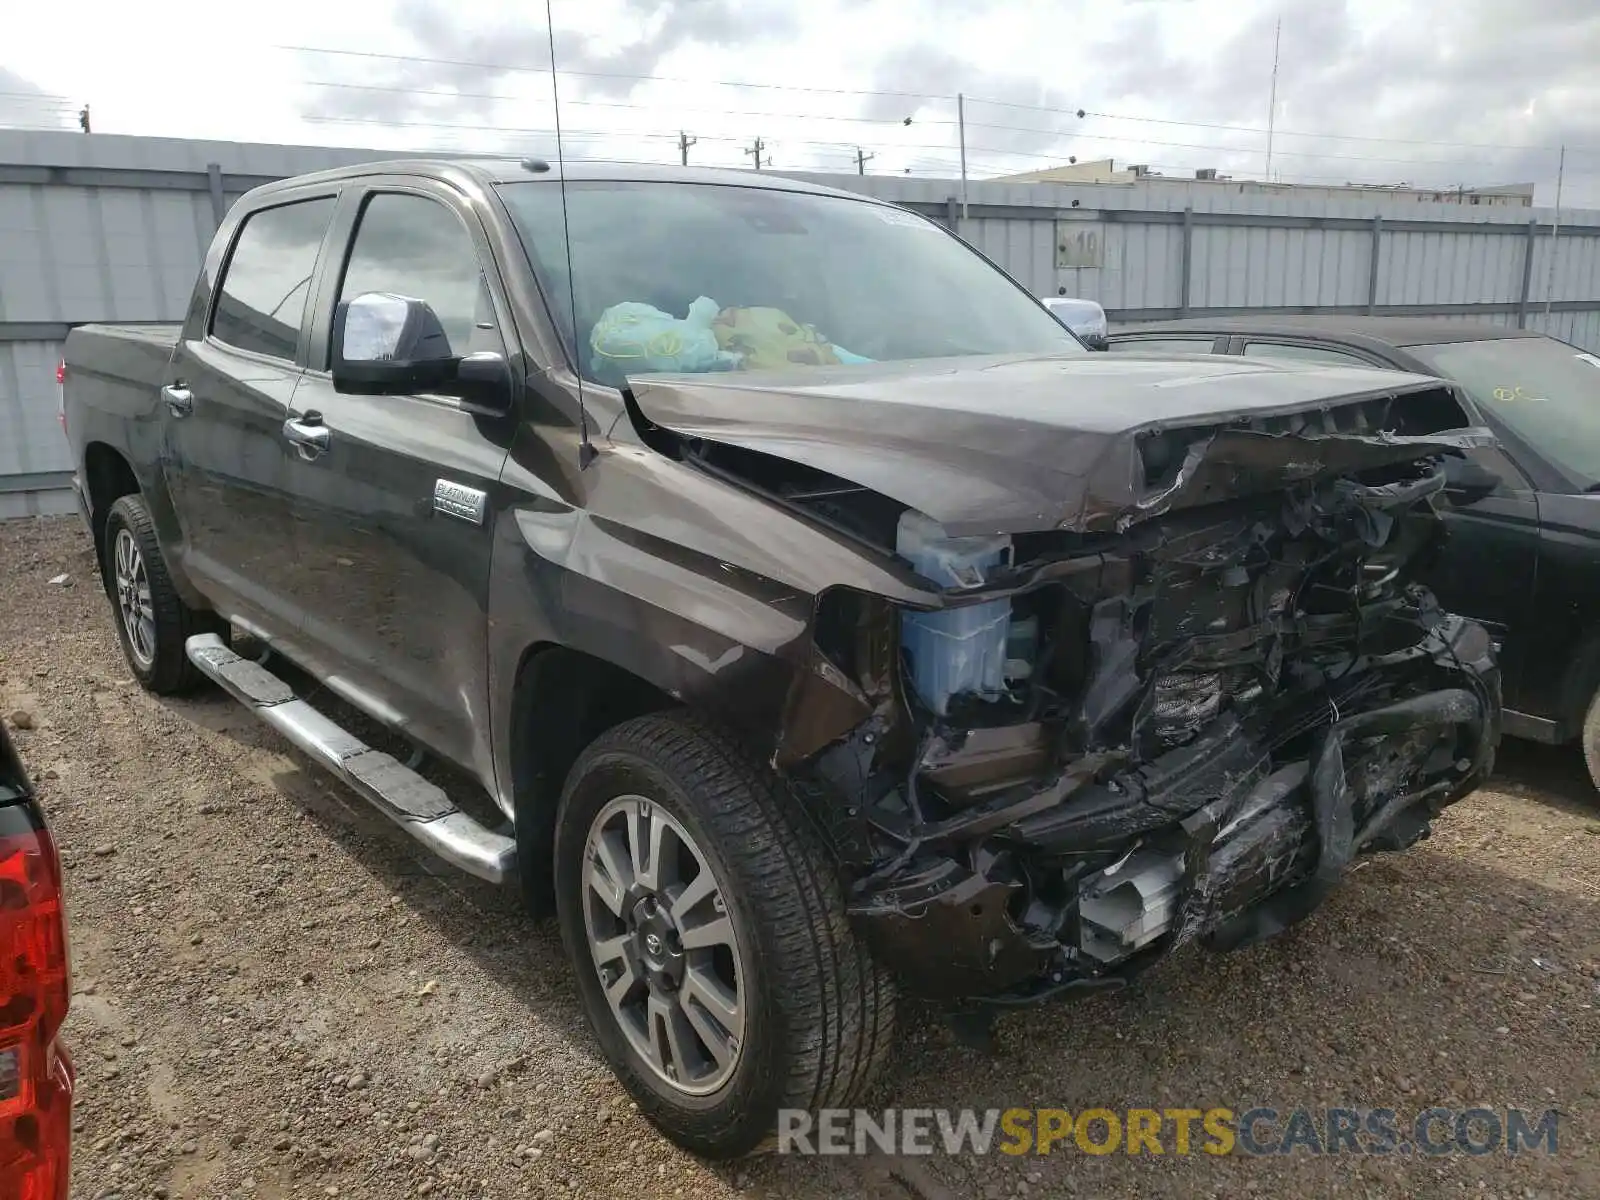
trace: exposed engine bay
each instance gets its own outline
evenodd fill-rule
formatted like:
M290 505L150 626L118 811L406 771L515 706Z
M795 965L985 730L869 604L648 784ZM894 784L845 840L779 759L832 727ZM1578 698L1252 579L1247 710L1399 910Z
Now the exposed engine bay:
M815 759L804 773L853 881L853 909L882 953L927 993L1028 999L1084 981L1127 972L1196 936L1226 948L1276 933L1312 910L1358 852L1403 848L1426 834L1429 819L1489 773L1499 718L1498 676L1482 629L1438 610L1428 592L1405 582L1412 557L1425 552L1439 524L1428 500L1443 484L1437 461L1386 472L1382 482L1343 478L1270 499L1229 504L1140 526L1111 545L1040 552L1030 585L970 610L1008 609L1001 688L928 694L916 654L923 645L913 614L863 596L828 596L817 643L874 704L873 716Z
M854 918L909 990L931 997L1021 1005L1069 990L1116 986L1186 941L1226 950L1274 935L1312 912L1359 854L1405 848L1428 834L1430 820L1489 774L1500 729L1499 675L1485 631L1442 610L1415 580L1441 535L1445 456L1479 443L1444 388L1345 400L1319 409L1134 428L1083 462L1081 500L1047 526L999 531L933 517L906 502L926 479L897 477L877 459L847 462L875 488L820 470L815 440L780 460L765 432L729 435L732 407L701 417L708 436L680 438L669 449L905 563L943 602L924 610L838 586L817 596L810 672L794 690L775 763L821 824L839 859ZM1041 492L1048 481L1049 446L1031 454Z

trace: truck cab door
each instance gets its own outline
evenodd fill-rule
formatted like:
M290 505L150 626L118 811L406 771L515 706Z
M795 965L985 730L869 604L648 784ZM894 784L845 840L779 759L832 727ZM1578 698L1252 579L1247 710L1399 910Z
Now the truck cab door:
M316 444L301 446L290 466L296 582L303 605L309 665L330 688L410 737L488 779L494 778L488 738L487 603L497 497L515 420L475 416L447 395L357 395L337 393L328 369L327 328L338 302L374 291L426 300L441 320L455 354L505 350L510 310L496 300L482 230L451 191L429 181L401 181L349 197L339 224L351 230L344 270L330 272L318 301L321 330L315 361L295 397L296 420Z
M186 573L219 611L279 644L292 645L299 622L297 599L285 585L285 561L291 552L289 509L290 453L282 432L301 378L308 299L323 241L334 213L335 197L328 194L252 210L236 226L207 310L186 324L162 390L163 466L181 534L179 553Z

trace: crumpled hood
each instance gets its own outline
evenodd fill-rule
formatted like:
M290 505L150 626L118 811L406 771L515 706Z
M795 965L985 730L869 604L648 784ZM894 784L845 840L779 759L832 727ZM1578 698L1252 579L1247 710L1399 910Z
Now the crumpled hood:
M709 375L642 375L630 379L630 390L643 417L676 435L735 446L792 461L881 493L939 520L951 534L1067 529L1083 532L1116 529L1175 508L1264 491L1344 471L1367 469L1492 443L1487 429L1399 436L1384 418L1413 398L1454 405L1446 384L1414 375L1366 368L1270 363L1219 356L1150 359L1094 354L1057 357L983 357Z

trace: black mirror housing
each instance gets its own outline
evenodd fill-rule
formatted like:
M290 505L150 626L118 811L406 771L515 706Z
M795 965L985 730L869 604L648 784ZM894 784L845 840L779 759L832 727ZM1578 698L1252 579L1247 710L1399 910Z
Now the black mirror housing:
M384 293L366 293L337 305L332 328L331 373L335 391L346 394L395 395L438 393L459 397L464 408L483 415L502 416L512 409L513 377L505 356L497 352L478 352L463 357L454 353L441 322L427 301Z
M336 306L332 329L331 374L336 391L351 394L400 394L442 390L456 378L458 359L436 314L426 301L382 293L366 293Z

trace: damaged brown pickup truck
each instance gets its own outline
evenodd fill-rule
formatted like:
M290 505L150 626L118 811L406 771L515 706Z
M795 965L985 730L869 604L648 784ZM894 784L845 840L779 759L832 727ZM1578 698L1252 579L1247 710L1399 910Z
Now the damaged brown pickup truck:
M1426 834L1429 819L1487 773L1497 737L1498 685L1484 631L1442 611L1407 577L1438 534L1439 458L1482 437L1448 430L1460 413L1444 388L1351 372L1211 374L1206 364L1001 359L954 370L947 364L782 390L743 381L641 384L635 397L662 450L765 491L870 546L929 562L924 542L907 555L908 528L934 530L941 567L961 559L930 614L846 587L820 591L809 683L794 691L776 761L820 819L850 881L850 910L882 961L920 993L1013 1006L1071 990L1115 985L1186 940L1228 949L1277 932L1314 908L1357 852L1403 848ZM917 395L918 450L862 461L848 450L889 439L897 395ZM1003 395L1006 421L974 433L974 377ZM1226 387L1228 410L1205 414L1187 407L1193 391ZM956 684L929 659L959 658Z
M644 1112L679 1143L708 1155L743 1154L771 1136L779 1109L849 1105L886 1062L900 993L944 1001L965 1019L1075 991L1118 986L1189 940L1226 950L1275 933L1312 911L1358 854L1406 848L1489 771L1500 725L1499 677L1483 630L1441 610L1415 579L1439 544L1444 461L1488 437L1467 424L1448 385L1403 373L1209 358L1149 360L1091 354L1017 285L941 228L886 204L770 177L630 167L411 161L293 179L250 193L221 228L181 330L81 328L67 342L65 419L123 645L136 676L156 692L213 679L437 854L491 881L519 878L536 910L556 909L583 1005L605 1054ZM312 704L308 679L464 771L486 794L471 814L405 763L363 743ZM236 653L233 630L270 649Z

